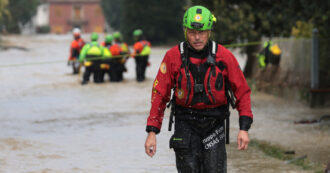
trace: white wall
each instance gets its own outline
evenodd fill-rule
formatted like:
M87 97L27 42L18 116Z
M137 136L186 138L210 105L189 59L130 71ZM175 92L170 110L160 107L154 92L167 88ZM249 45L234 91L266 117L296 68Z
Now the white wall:
M49 5L45 3L40 5L39 5L37 9L37 12L35 18L35 22L36 26L42 26L49 25Z

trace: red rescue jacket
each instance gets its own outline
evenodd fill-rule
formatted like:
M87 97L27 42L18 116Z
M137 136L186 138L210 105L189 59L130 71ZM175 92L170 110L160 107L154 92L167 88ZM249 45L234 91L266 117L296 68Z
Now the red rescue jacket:
M117 56L121 54L122 53L122 49L120 45L115 43L116 44L112 44L109 49L111 53L113 56Z
M133 45L134 53L138 54L139 53L142 51L145 46L151 46L150 42L149 42L145 40L142 40L138 41Z
M78 57L80 53L81 50L85 44L85 43L82 38L77 38L79 39L76 39L71 42L70 53L69 60L73 60L78 59Z
M167 52L163 60L153 85L151 103L151 108L147 123L147 126L152 126L161 129L166 103L170 100L171 90L176 85L175 96L175 100L176 104L185 107L196 109L200 109L213 108L228 104L225 92L225 81L227 80L235 95L237 108L240 116L247 116L253 118L253 115L251 109L250 97L251 91L247 84L247 83L236 59L231 52L221 45L217 44L217 51L214 59L215 61L214 67L206 65L207 57L200 59L189 57L189 63L191 63L187 69L189 75L186 75L185 66L183 64L179 46L175 46ZM203 76L193 76L192 71L204 65L204 72L197 72ZM201 97L197 98L196 89L202 87L203 92ZM199 86L196 85L196 78L200 78Z

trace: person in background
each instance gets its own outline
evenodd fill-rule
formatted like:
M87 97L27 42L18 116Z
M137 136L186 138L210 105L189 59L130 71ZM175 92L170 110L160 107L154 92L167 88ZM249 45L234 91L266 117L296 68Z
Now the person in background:
M144 39L143 32L141 29L137 29L133 31L133 36L135 41L136 41L133 46L134 51L133 54L136 64L136 80L139 82L141 82L145 80L145 74L146 68L148 65L149 64L148 61L151 50L151 43Z
M83 80L81 84L84 85L88 83L89 81L90 75L93 74L94 82L97 83L102 83L102 80L100 79L101 71L100 65L102 60L111 56L110 52L108 50L98 43L98 34L96 33L92 33L91 36L91 42L86 44L85 45L82 50L80 56L79 60L82 64L84 61L85 71L83 75Z
M119 52L123 55L127 55L130 54L130 53L127 43L124 42L122 38L122 36L120 32L116 32L113 34L113 38L114 44L118 44L121 48L121 52Z
M126 43L122 41L122 37L120 33L121 32L115 32L113 35L113 41L114 39L112 46L110 47L110 51L113 56L112 55L110 66L110 81L113 82L119 82L123 80L123 73L128 70L126 70L125 65L126 60L129 56L129 52L130 54L128 47Z
M100 77L102 82L104 81L105 74L108 74L109 78L109 80L111 80L110 77L111 77L110 74L110 67L111 61L110 57L106 58L102 61L101 67L102 73ZM110 51L110 47L112 46L113 36L109 34L107 34L105 38L105 41L100 44L108 50L106 51ZM111 55L112 56L111 52L109 52Z
M104 42L101 43L101 45L108 48L109 49L112 44L113 38L114 37L110 34L107 34L105 38Z
M278 45L279 44L274 44L272 40L271 40L264 42L263 47L263 48L257 55L259 64L259 68L261 69L265 69L268 64L271 64L275 66L278 66L280 62L281 56L281 50Z
M79 72L80 65L79 60L79 56L80 52L83 47L85 43L83 39L81 37L81 32L79 28L74 28L72 32L73 34L74 39L71 43L70 50L70 54L68 60L68 65L71 66L72 66L73 72L73 74L78 74Z

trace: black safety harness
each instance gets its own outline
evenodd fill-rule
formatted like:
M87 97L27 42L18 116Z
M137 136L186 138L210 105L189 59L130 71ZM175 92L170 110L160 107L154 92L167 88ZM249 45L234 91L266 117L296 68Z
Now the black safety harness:
M181 42L179 46L180 53L182 62L181 66L184 70L187 81L187 87L188 93L186 97L185 103L188 104L189 100L189 96L192 88L189 69L200 75L195 75L194 86L194 94L191 105L197 102L203 102L207 104L211 104L210 99L206 96L206 92L204 88L204 80L206 76L207 78L207 89L208 94L212 99L213 103L217 103L211 90L211 83L210 85L211 74L214 78L216 75L216 66L222 71L227 67L220 61L216 62L215 59L217 51L217 43L211 40L209 47L209 52L207 58L206 63L199 65L203 67L202 68L191 66L191 64L188 55L188 51L185 51L188 46L186 42ZM226 143L229 144L229 115L230 117L229 107L229 103L233 107L231 108L236 108L235 101L236 101L229 83L225 79L225 93L227 98L228 104L217 108L213 108L218 110L214 111L211 109L207 109L208 115L206 116L216 118L221 117L218 115L212 115L212 112L217 112L218 114L220 109L221 114L224 114L226 122L225 124L226 128ZM178 78L178 86L174 86L171 99L167 107L168 109L171 105L171 111L168 130L171 131L174 116L187 113L190 115L200 115L202 111L198 110L189 108L180 109L183 107L175 104L175 94L176 88L181 89L181 82L183 75L181 72ZM219 75L219 82L215 82L220 86L215 86L216 90L221 90L223 86L223 79L222 75ZM211 68L209 75L205 76L206 72L209 67ZM199 95L199 100L194 99L195 95Z

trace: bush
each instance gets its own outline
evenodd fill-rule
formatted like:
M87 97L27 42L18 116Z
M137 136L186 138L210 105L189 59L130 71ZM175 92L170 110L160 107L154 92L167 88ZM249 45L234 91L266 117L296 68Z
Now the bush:
M36 28L36 32L40 34L45 34L50 32L50 26L48 25L44 25L46 26L40 26Z

